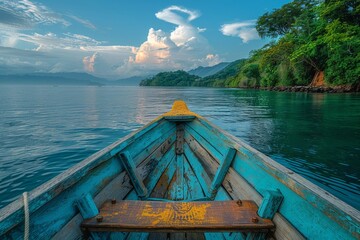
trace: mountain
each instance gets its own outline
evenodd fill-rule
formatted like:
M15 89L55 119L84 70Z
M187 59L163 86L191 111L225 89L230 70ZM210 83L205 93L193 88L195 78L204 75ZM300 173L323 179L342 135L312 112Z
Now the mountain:
M202 77L206 77L215 74L220 71L226 67L230 64L232 64L229 62L223 62L216 65L209 67L203 67L201 66L195 69L188 71L189 74L198 76Z
M227 65L225 68L214 74L203 78L199 81L194 82L194 86L218 87L223 87L227 84L225 84L226 80L237 75L245 64L246 59L239 59Z
M127 86L138 86L142 80L149 78L151 76L133 76L128 78L120 79L113 81L108 81L107 84L108 85Z
M62 72L58 73L36 73L22 74L4 75L0 75L0 83L23 84L31 84L52 85L86 85L101 86L105 84L108 80L101 78L96 77L92 75L85 73L69 72Z

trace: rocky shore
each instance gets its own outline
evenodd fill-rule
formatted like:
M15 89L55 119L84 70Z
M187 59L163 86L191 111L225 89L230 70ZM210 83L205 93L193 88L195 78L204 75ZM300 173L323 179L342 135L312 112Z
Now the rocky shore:
M260 89L272 91L287 92L297 92L318 93L345 93L356 92L360 92L360 84L356 86L347 85L330 87L320 86L315 87L313 86L280 86L270 87L260 88Z

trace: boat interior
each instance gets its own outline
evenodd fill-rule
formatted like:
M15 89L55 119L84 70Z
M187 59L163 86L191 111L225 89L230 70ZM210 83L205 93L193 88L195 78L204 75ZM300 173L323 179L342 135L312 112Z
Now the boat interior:
M278 192L274 191L271 196L272 200L268 202L268 206L264 206L263 213L270 210L265 208L274 208L270 216L260 217L258 213L258 207L252 199L240 199L230 181L224 182L226 176L229 172L231 165L237 154L241 157L237 150L226 145L216 132L212 131L193 115L179 116L166 116L158 122L156 127L143 135L139 140L128 146L115 156L124 167L125 171L120 174L123 178L123 182L128 181L128 187L123 186L119 189L112 189L112 191L122 191L121 199L113 197L105 202L99 209L99 213L95 210L93 217L82 222L82 229L85 234L93 236L97 234L99 238L134 239L245 239L263 239L275 229L275 225L271 220L280 204L283 196ZM78 205L88 205L88 199ZM233 170L232 175L237 174Z

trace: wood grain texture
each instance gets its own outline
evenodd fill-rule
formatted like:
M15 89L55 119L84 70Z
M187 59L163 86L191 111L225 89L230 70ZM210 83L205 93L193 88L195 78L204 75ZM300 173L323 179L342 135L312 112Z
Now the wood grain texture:
M242 201L242 205L235 201L221 201L199 202L171 202L149 201L120 201L114 204L107 202L100 210L100 214L103 218L102 222L97 222L96 218L87 219L82 223L82 227L95 231L171 231L192 231L196 232L209 231L264 231L275 228L271 220L258 217L257 212L257 205L252 201ZM252 218L257 218L259 222L253 223Z

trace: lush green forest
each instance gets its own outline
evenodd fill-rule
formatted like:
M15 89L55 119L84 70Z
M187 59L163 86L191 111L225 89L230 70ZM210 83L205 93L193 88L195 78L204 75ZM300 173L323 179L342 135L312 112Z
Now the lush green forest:
M256 28L260 37L273 39L270 43L258 50L252 51L248 59L235 61L226 68L215 74L201 79L182 71L167 73L160 73L153 78L142 82L142 85L183 86L243 87L305 86L309 85L318 86L333 86L344 85L359 86L360 82L360 0L295 0L277 9L266 13L257 20Z
M192 86L194 82L201 78L200 77L193 75L181 70L177 70L179 71L169 72L163 72L159 73L153 77L144 80L140 82L140 86Z

